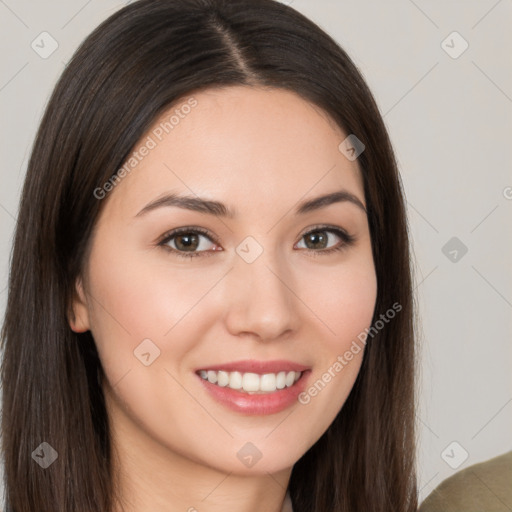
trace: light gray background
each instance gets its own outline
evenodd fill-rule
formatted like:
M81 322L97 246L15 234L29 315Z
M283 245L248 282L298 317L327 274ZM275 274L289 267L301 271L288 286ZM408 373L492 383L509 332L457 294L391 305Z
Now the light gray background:
M323 27L349 52L368 82L378 102L395 147L406 192L416 272L416 291L421 319L420 328L419 430L418 459L420 498L424 498L440 481L459 470L512 449L511 329L512 325L512 175L511 170L512 100L512 70L508 56L512 55L512 2L508 0L455 1L397 0L388 1L295 0L287 2ZM1 124L0 261L0 304L2 315L5 307L8 263L21 186L36 129L53 86L78 44L104 19L127 3L110 0L51 0L40 2L25 0L0 0L0 30L2 41L0 92ZM45 30L58 42L59 48L45 60L31 48L31 44ZM454 263L441 250L453 236L457 237L469 250ZM462 48L462 41L453 36L443 41L456 30L470 46L459 58L452 58L443 47L454 54Z

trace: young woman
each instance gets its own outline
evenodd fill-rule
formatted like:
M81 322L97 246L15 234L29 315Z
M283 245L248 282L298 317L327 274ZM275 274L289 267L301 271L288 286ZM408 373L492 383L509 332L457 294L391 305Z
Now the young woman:
M49 102L37 136L25 180L15 239L4 328L2 439L8 512L84 511L113 512L206 511L271 512L412 511L417 509L414 463L414 316L404 199L390 142L372 95L348 55L318 27L291 8L271 0L140 0L116 12L86 39L64 71Z

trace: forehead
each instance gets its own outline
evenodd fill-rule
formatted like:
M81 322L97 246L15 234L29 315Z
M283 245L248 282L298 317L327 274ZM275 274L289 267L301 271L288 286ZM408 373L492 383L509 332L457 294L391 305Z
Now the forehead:
M282 208L284 204L292 204L305 197L344 188L364 200L362 178L356 161L349 161L337 147L347 137L325 112L296 94L286 90L237 86L201 91L182 98L155 120L151 127L134 148L135 154L124 163L128 172L111 193L109 209L121 209L125 215L165 192L181 192L219 200L234 207L237 211L248 210L258 211L270 204Z

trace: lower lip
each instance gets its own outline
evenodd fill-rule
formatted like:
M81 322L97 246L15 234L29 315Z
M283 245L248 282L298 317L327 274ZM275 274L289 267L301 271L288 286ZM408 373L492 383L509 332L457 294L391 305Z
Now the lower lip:
M231 410L248 415L266 415L278 413L298 402L298 395L302 392L305 387L307 378L312 370L305 370L300 377L292 386L271 393L263 394L250 394L226 387L221 387L206 380L196 374L207 391L216 400Z

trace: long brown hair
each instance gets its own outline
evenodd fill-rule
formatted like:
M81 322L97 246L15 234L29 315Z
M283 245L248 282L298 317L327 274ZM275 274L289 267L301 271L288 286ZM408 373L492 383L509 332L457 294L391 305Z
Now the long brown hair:
M347 134L355 134L367 147L357 160L362 171L378 288L374 322L396 302L402 307L398 315L368 340L360 373L344 406L323 436L293 466L289 488L295 512L408 512L416 510L414 407L414 315L408 235L402 188L391 144L375 102L359 71L344 51L316 25L291 8L272 0L140 0L118 11L99 26L80 46L56 85L37 134L23 189L11 262L8 302L2 334L3 361L2 366L3 404L1 430L8 512L111 511L114 503L108 416L98 378L103 373L91 332L76 334L68 327L67 314L76 279L83 267L92 230L103 203L93 193L115 174L156 117L177 100L202 89L242 84L276 87L294 91L328 113ZM56 450L59 458L44 471L31 456L44 441Z

